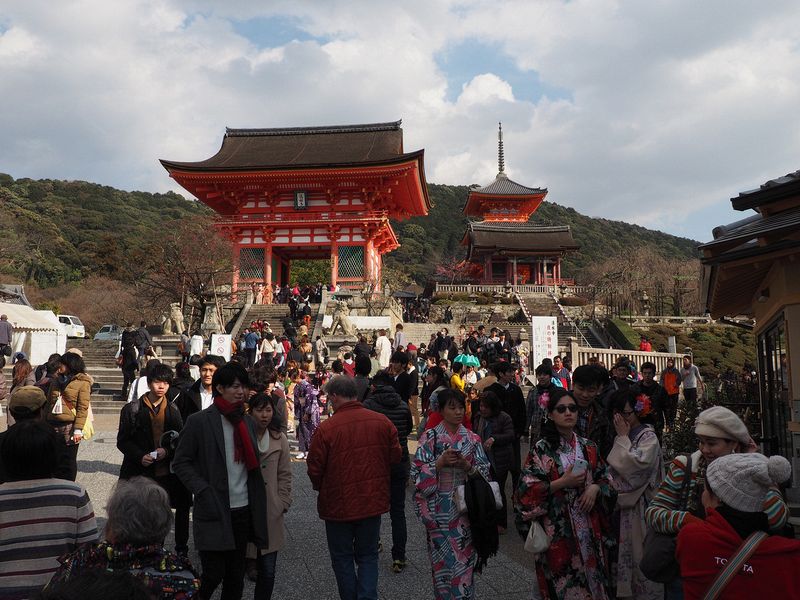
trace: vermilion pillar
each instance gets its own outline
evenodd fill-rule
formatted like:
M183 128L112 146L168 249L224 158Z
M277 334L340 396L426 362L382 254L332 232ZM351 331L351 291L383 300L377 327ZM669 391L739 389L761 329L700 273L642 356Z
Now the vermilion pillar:
M268 242L265 248L264 259L264 286L273 286L272 271L272 260L273 256L272 251L272 244Z

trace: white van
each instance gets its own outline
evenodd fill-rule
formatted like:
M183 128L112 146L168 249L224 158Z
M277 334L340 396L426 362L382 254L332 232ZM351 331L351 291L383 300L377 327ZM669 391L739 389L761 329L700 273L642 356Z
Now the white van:
M85 338L85 329L83 324L77 316L67 315L57 315L59 322L64 325L67 338Z
M121 340L123 328L121 326L114 324L108 324L102 326L99 331L95 334L93 339L96 341L108 341L110 340L117 341Z

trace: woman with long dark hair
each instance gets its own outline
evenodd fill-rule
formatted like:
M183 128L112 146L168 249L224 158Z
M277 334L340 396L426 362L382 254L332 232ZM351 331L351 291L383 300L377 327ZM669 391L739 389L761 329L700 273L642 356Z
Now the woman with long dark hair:
M10 390L11 395L17 388L36 384L35 383L35 376L30 362L26 359L19 359L14 364L12 372L12 384Z
M254 596L255 600L270 599L274 588L277 552L285 546L285 534L284 515L291 505L292 475L289 444L286 436L283 431L283 420L276 410L276 398L268 393L260 393L249 400L249 412L256 425L256 433L262 473L267 495L267 520L269 535L269 544L266 549L258 550L253 544L248 545L247 557L256 561L256 583Z
M615 544L610 527L610 516L617 494L610 484L607 468L594 442L576 435L578 405L572 394L561 389L551 392L547 405L547 420L542 428L542 437L531 449L522 472L516 498L516 507L524 524L538 519L551 541L549 549L536 556L535 564L538 587L544 600L565 599L607 600L611 595L609 551ZM529 527L521 527L521 534L526 535Z
M85 372L85 365L81 356L72 352L66 352L60 359L60 366L56 377L50 386L45 414L48 422L54 427L55 431L65 439L70 460L70 479L74 482L77 472L77 459L78 447L83 437L83 431L89 412L92 380Z
M613 445L607 459L612 477L612 484L618 493L617 511L614 520L615 537L618 541L616 564L616 593L618 599L631 598L638 600L662 600L664 596L664 585L650 581L639 570L646 530L645 511L657 491L663 476L663 464L661 450L654 427L654 408L648 396L628 388L614 393L610 399L609 407L616 433Z

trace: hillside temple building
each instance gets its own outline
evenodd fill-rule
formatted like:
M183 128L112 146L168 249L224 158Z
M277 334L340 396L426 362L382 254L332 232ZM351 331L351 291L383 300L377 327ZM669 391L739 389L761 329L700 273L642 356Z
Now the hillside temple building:
M494 181L486 186L470 190L463 214L476 219L470 221L461 243L467 247L467 260L480 266L482 270L480 284L544 285L575 284L572 280L563 279L561 272L561 260L568 253L578 250L569 226L545 226L529 223L529 219L540 206L548 192L547 188L530 188L517 183L508 178L504 170L504 156L502 130L500 125L498 136L498 161L499 171Z
M212 157L200 162L160 161L172 178L218 214L217 229L233 242L233 292L244 285L261 284L268 286L291 283L291 264L293 259L330 259L330 284L359 289L367 282L377 283L381 280L382 256L400 245L388 220L427 215L430 207L423 162L424 150L404 152L401 121L341 126L261 129L227 129L220 150Z

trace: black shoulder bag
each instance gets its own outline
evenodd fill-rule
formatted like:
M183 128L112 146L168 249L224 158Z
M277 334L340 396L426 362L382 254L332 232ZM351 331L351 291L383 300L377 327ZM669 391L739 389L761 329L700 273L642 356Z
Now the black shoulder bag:
M643 543L643 554L639 566L642 574L650 580L659 583L668 583L680 578L680 568L675 555L677 539L677 534L671 534L660 533L649 527ZM692 461L691 454L687 454L684 480L681 487L680 501L678 510L685 511L687 507L690 485L692 477Z

